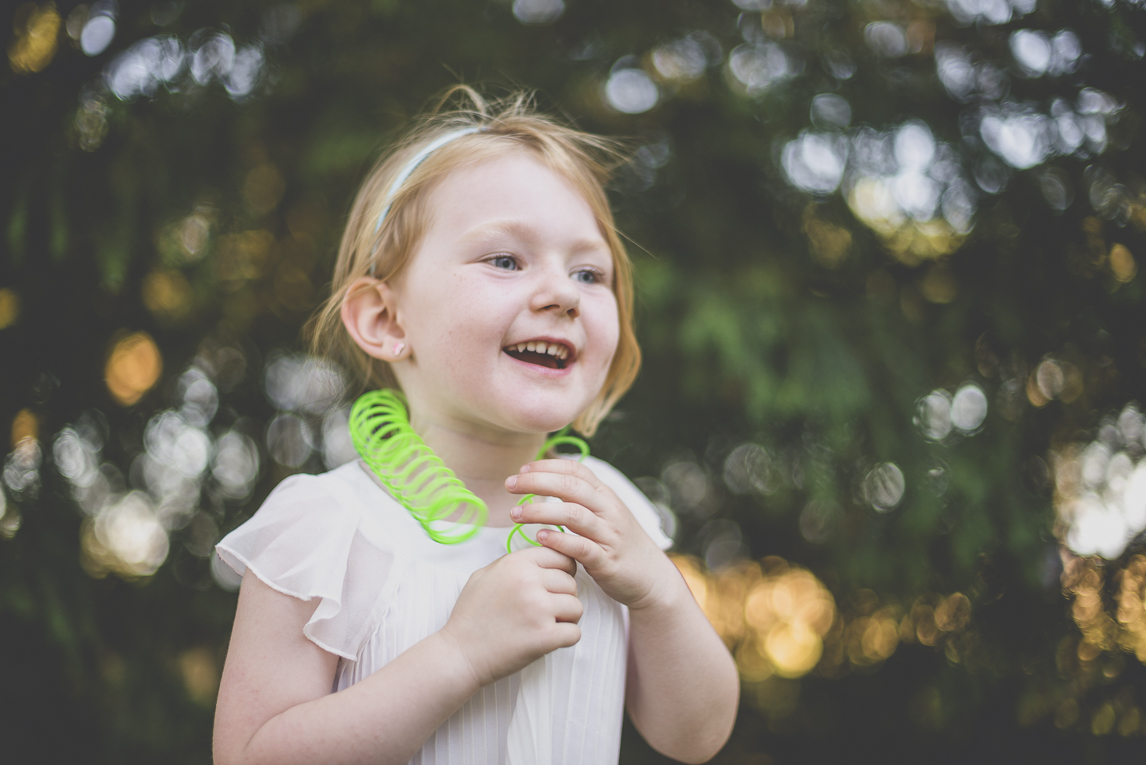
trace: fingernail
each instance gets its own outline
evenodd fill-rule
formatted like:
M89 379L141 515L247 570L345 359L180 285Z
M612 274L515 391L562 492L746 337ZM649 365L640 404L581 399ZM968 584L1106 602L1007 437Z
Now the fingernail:
M507 488L511 490L516 488L517 482L517 476L511 476L507 478L506 483Z
M523 511L521 506L516 506L511 509L511 517L515 520L520 520Z
M540 542L544 542L548 538L549 532L546 530L540 530L537 534L537 540Z
M522 467L519 472L522 473L526 473L530 471L530 465L527 464L523 466Z

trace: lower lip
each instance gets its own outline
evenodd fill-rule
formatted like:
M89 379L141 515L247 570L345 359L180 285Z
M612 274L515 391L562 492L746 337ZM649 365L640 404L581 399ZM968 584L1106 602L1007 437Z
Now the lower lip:
M541 366L520 360L503 351L504 356L514 363L536 374L546 377L556 379L566 376L571 373L574 361L567 363L564 369L552 368Z

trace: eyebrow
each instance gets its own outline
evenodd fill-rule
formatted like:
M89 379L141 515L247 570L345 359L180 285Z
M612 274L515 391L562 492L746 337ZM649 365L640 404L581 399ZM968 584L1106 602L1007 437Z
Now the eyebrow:
M509 237L524 241L528 243L537 239L536 231L528 224L515 220L499 220L484 224L465 233L462 237L463 242L482 243L491 241L499 237ZM573 243L572 248L575 252L592 251L598 251L611 255L611 251L603 238L596 239L579 239Z

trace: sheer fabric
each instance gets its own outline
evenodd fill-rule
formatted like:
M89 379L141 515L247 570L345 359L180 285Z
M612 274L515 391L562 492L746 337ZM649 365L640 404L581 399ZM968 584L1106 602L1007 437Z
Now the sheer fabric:
M444 625L469 574L503 556L510 528L483 527L473 539L459 545L441 545L430 540L418 523L368 475L356 461L321 475L294 475L281 483L251 519L228 535L217 545L218 556L242 576L249 570L275 590L299 599L321 601L303 631L314 644L340 657L332 690L337 692L366 677ZM623 710L627 647L627 609L610 599L579 566L578 591L585 607L579 644L553 652L525 669L480 690L436 731L410 762L419 765L473 764L594 765L617 762ZM672 544L662 531L656 509L626 478L605 462L589 457L585 464L624 501L638 522L663 550Z

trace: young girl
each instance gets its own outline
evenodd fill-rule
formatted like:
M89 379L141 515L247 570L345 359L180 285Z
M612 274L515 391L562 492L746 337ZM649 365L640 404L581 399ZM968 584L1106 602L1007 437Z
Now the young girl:
M740 692L734 663L663 550L670 545L648 500L616 470L593 457L579 461L543 453L548 434L571 425L588 436L635 378L640 357L633 333L630 264L618 237L603 187L613 155L608 143L539 116L522 97L490 107L466 88L475 108L428 117L369 176L355 201L338 256L331 297L311 326L315 347L360 373L367 387L400 390L401 396L375 393L355 407L356 439L365 459L317 476L295 475L279 484L254 517L219 543L218 555L244 577L218 700L214 747L216 763L511 763L521 765L617 762L623 707L652 747L685 763L713 757L730 735ZM550 500L519 503L531 494Z

